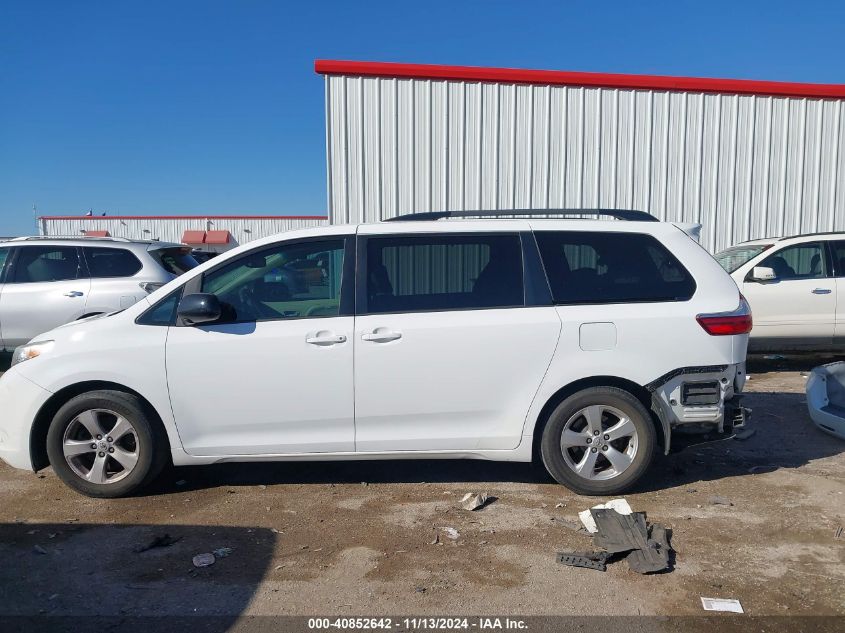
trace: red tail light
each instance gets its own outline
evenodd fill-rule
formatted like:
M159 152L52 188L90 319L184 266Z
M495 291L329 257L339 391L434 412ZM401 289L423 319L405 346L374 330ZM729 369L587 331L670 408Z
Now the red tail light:
M738 308L731 312L698 315L696 319L705 331L712 336L739 335L748 333L751 331L753 323L750 307L745 297L740 294L740 304Z

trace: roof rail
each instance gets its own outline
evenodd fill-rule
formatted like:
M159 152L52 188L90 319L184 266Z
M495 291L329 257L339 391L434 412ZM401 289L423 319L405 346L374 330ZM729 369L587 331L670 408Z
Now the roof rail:
M64 235L58 236L41 235L37 236L30 236L16 237L9 240L14 242L46 240L54 240L58 241L67 240L106 241L127 242L144 241L146 240L134 240L123 237L114 237L110 236L106 237L80 235L76 236Z
M384 220L387 221L429 221L447 218L468 218L485 217L536 216L540 215L547 216L572 217L587 215L593 215L613 217L618 220L652 222L660 222L657 218L645 212L636 210L608 209L504 209L500 210L448 211L423 212L401 215Z

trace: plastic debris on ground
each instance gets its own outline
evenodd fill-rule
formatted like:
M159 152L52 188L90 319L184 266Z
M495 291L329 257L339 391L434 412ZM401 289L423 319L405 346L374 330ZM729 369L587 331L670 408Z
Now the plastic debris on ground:
M744 611L739 600L733 599L722 599L701 597L701 601L703 609L709 611L717 611L738 613L742 614Z
M608 552L559 552L557 555L557 562L569 566L593 569L600 571L606 571L606 563L610 555Z
M613 504L629 512L623 514L612 507L599 507L588 510L591 521L587 522L582 516L585 527L594 526L593 543L601 551L589 552L558 552L557 561L565 565L605 571L607 562L625 559L632 571L642 574L671 571L672 561L671 531L660 524L648 524L645 512L633 512L625 499L620 499L602 505L607 506Z
M210 553L202 553L193 557L192 561L194 566L198 568L205 567L209 566L214 564L216 560L214 554Z
M633 511L625 498L619 499L615 499L603 504L599 504L589 509L583 511L578 514L579 518L587 531L593 534L597 532L597 528L595 522L592 517L590 511L594 509L611 509L616 510L619 514L630 515Z
M213 554L215 558L223 558L228 556L233 552L232 548L224 547L213 550Z
M485 493L477 493L469 492L459 501L464 509L469 511L473 511L481 509L490 503L496 498L490 497Z

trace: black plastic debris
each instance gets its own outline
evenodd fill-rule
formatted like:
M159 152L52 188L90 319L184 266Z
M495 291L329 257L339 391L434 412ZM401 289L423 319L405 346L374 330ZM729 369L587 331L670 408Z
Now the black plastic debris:
M670 568L671 545L669 543L669 531L662 526L656 524L649 527L649 537L646 548L631 551L626 558L630 569L635 572L642 574L661 572Z
M557 562L568 566L586 568L601 571L606 571L606 563L611 554L607 552L559 552L557 555Z
M635 512L629 515L623 515L611 509L591 509L590 511L598 530L594 537L594 543L611 554L622 554L628 552L625 557L632 571L643 574L665 571L671 569L671 531L659 524L647 524L645 512Z

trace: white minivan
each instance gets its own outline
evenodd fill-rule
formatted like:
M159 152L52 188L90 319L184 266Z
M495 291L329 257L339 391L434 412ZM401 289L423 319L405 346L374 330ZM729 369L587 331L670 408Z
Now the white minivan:
M448 212L411 215L376 224L333 226L293 231L244 245L191 271L122 312L67 325L39 336L16 351L11 368L0 380L0 458L17 468L40 469L50 465L69 486L94 498L126 495L151 481L165 465L281 460L466 458L541 463L556 480L582 494L615 494L630 487L645 473L658 447L668 453L675 429L728 432L745 419L736 399L745 381L744 362L752 315L733 281L714 259L682 230L639 211L582 211L618 220L561 219L487 219L496 212ZM573 212L541 211L567 218Z

